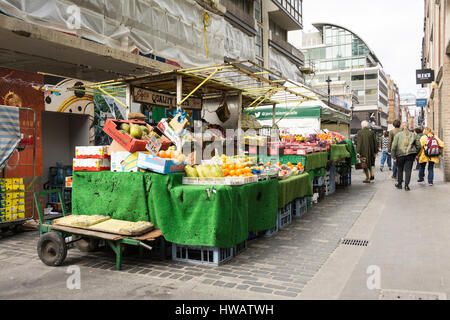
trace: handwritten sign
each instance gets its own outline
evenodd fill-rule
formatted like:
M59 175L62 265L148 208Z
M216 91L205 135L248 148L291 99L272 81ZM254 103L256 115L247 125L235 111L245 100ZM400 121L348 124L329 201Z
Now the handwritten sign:
M146 146L146 148L152 155L157 156L158 152L159 152L162 146L162 144L157 140L155 136L151 135L150 134L150 138Z
M147 104L151 104L164 107L177 107L177 100L175 95L164 94L159 92L146 89L138 88L135 87L133 91L133 98L134 102ZM202 103L201 99L195 98L190 98L183 102L182 107L185 109L196 109L200 110L202 107Z

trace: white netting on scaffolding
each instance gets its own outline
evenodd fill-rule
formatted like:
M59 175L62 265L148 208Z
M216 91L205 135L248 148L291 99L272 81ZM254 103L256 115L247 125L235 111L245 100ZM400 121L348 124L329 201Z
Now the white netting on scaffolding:
M75 34L81 37L130 52L139 49L142 54L152 54L176 61L184 67L222 63L225 55L225 42L227 35L227 23L223 17L209 12L210 24L207 28L206 34L209 56L206 56L205 40L203 30L203 15L206 11L193 0L46 0L0 0L0 10L11 16L19 18L31 23L61 31ZM79 22L77 26L77 12L79 12ZM73 30L73 26L80 27ZM228 43L236 41L232 39Z

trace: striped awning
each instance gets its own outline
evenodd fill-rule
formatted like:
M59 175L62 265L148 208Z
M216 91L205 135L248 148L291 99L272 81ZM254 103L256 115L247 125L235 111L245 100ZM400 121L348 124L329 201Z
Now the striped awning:
M19 117L19 108L15 107L4 106L0 105L0 171L4 168L8 160L11 156L19 144L21 139Z

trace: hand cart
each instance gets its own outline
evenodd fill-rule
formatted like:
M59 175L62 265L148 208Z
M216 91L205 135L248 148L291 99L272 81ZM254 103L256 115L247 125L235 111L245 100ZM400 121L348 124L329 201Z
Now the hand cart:
M33 174L25 190L12 190L0 191L1 195L7 196L19 192L24 194L24 197L19 198L24 200L24 206L26 206L27 197L26 195L34 192L35 183L37 178L36 175L36 113L34 109L22 107L17 107L19 110L19 124L21 140L14 151L11 155L15 152L17 152L17 156L20 160L20 154L32 147L32 163L23 163L19 162L15 165L8 163L8 158L5 163L0 163L0 168L4 168L6 166L13 167L18 166L33 167ZM7 221L0 221L0 232L5 232L11 230L14 234L20 231L23 224L32 219L30 218L23 217L18 219ZM4 169L2 169L3 174L2 176L4 179ZM34 217L34 207L32 216ZM25 210L23 210L23 214L25 215Z
M44 264L51 266L58 266L62 265L67 255L67 250L73 248L79 241L84 244L77 247L83 251L94 251L98 245L99 241L103 240L110 246L116 255L116 269L120 271L122 263L122 245L131 245L139 247L139 252L142 257L143 248L150 250L154 249L147 242L154 242L159 239L160 245L161 253L165 259L165 242L160 230L156 229L146 234L139 236L133 236L133 237L110 233L94 231L81 228L76 228L56 225L52 224L56 217L48 217L44 216L40 204L39 197L43 196L47 196L52 193L57 193L62 207L62 215L66 217L67 213L64 203L61 190L51 190L35 193L34 197L36 205L38 209L40 230L40 237L38 241L37 249L39 257Z

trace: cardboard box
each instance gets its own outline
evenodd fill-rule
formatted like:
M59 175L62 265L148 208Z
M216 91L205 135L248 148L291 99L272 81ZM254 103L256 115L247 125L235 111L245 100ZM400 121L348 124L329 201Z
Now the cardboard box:
M110 159L109 148L108 146L79 146L75 148L75 158L80 159L85 159L89 158L94 159Z
M116 172L139 172L139 168L137 164L138 156L141 152L131 153L125 151L119 151L115 152L112 152L111 157L111 171ZM147 152L142 152L145 154L150 154Z
M103 131L106 133L115 141L123 147L127 151L131 153L142 151L146 151L147 140L140 140L132 138L130 135L121 133L117 128L120 124L125 123L131 124L131 123L144 126L148 128L150 132L154 131L158 135L158 139L162 145L161 150L167 150L171 144L172 144L170 140L155 128L142 121L121 121L113 119L107 119Z
M173 129L172 129L167 121L167 119L162 119L158 125L158 129L168 138L170 139L170 140L177 148L178 150L181 146L181 137L179 137Z
M109 171L111 167L109 159L74 159L73 162L73 171L91 171L95 172L104 171Z
M181 114L178 113L170 122L169 124L176 134L178 135L182 133L185 127L188 123L188 121L186 118L182 121L179 121Z
M70 177L66 177L65 180L65 187L68 188L72 188L73 182L73 178L72 176Z
M141 151L138 155L137 166L142 169L150 170L158 173L165 174L183 172L187 163L176 163L175 161L154 156L149 153L142 153Z

